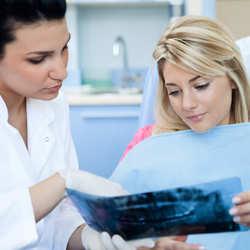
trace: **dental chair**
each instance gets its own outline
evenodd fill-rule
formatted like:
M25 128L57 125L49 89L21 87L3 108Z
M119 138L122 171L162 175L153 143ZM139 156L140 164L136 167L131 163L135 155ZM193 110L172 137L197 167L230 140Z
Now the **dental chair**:
M148 71L146 79L144 84L143 99L142 101L140 113L138 125L138 129L148 125L153 124L155 123L153 110L154 108L154 102L157 89L158 81L159 81L157 65L155 61ZM236 41L236 43L238 47L241 52L248 77L250 78L250 36L248 37L242 38Z
M144 85L143 96L140 113L138 125L138 129L148 125L153 124L155 123L153 110L154 108L154 102L158 83L159 79L158 74L158 70L157 65L158 64L154 63L153 64L148 71Z
M242 55L244 64L245 66L248 77L249 79L250 77L250 36L246 37L240 39L236 41L236 43Z

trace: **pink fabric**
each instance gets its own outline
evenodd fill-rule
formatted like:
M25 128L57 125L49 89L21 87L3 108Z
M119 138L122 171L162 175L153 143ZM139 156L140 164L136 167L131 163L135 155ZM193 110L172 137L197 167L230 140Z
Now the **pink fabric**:
M153 125L149 125L142 128L138 130L130 144L128 145L120 161L118 162L120 163L129 151L134 147L140 142L145 139L146 139L152 135L152 130L154 126L154 123Z

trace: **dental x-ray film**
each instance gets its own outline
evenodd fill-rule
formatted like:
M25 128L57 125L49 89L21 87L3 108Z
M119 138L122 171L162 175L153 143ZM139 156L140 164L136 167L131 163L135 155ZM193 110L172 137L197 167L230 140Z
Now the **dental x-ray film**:
M249 229L234 222L232 217L229 213L229 209L235 205L231 201L234 196L242 192L242 188L240 179L236 177L203 184L160 191L143 193L117 197L102 197L90 195L73 190L67 189L70 198L88 225L92 228L98 231L107 231L110 235L119 234L126 240L167 236L226 232L241 231L245 231Z

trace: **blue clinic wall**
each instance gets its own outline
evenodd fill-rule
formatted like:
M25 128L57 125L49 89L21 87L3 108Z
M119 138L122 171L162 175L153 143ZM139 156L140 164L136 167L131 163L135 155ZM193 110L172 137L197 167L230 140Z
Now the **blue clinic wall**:
M216 0L202 0L202 15L213 19L216 19Z
M197 1L200 3L201 7L201 12L196 14L208 17L214 19L216 19L216 0L195 0ZM192 2L190 1L195 1L193 0L184 0L184 15L187 15L191 13L188 13L188 4L192 3L195 4L197 3Z
M79 45L80 49L79 53L80 67L82 69L115 69L122 68L122 57L114 58L112 54L112 47L116 37L119 35L123 36L127 45L128 57L128 65L132 68L148 68L152 62L152 54L161 35L169 23L169 9L167 4L158 5L111 6L79 7L78 12Z

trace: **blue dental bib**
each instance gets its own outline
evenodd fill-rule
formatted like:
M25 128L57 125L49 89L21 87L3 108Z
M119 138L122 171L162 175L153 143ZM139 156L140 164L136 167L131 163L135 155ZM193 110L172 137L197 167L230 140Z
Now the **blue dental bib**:
M132 149L118 166L110 178L113 181L118 182L128 191L133 194L144 192L148 192L200 184L219 180L232 177L238 177L242 180L242 185L244 192L250 190L250 123L239 124L216 127L205 133L196 133L190 130L159 135L151 137L141 142ZM190 235L187 242L201 244L205 245L207 250L246 250L250 248L250 231L245 232L208 234L198 235Z

